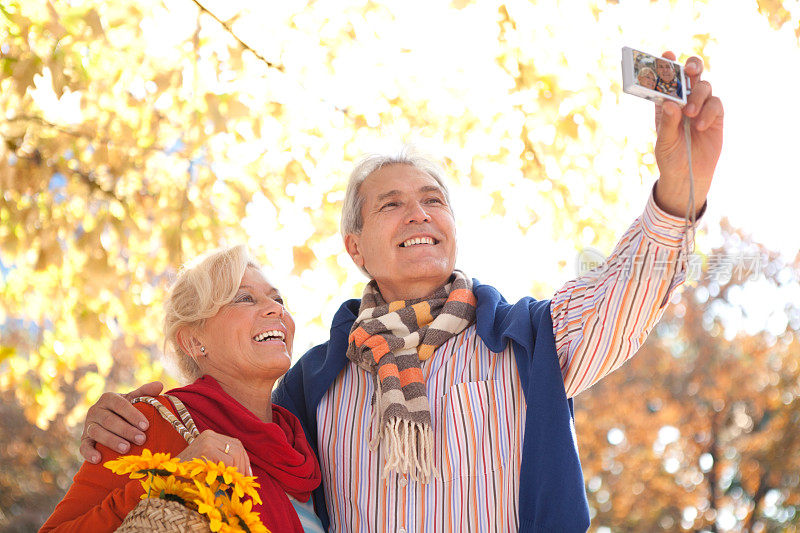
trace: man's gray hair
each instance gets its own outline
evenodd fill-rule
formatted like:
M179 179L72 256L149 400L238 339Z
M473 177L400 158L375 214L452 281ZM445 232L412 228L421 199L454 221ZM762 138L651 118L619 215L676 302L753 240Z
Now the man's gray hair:
M447 203L452 212L452 207L448 188L444 180L444 171L436 162L417 151L413 146L405 145L400 151L392 155L380 154L371 154L363 157L356 166L350 175L343 204L340 228L343 238L348 234L360 234L364 223L362 212L364 197L360 193L360 186L368 176L386 166L401 164L413 167L429 175L436 180L443 192Z

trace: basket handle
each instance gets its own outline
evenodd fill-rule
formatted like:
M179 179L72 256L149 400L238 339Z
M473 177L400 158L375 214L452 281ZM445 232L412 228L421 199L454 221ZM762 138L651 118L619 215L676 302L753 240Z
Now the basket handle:
M190 444L193 440L200 435L191 416L184 404L176 397L169 395L163 395L170 400L180 416L180 420L166 407L156 398L147 396L143 396L133 399L131 403L143 402L147 403L156 408L159 414L172 425L175 430Z

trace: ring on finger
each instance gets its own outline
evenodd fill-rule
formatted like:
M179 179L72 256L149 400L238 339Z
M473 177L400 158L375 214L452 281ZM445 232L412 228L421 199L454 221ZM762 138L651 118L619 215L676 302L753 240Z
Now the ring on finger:
M91 439L89 432L92 425L97 424L94 422L89 422L86 427L84 432L80 440Z
M230 443L228 442L226 442L224 450L225 455L226 454L228 454L230 450Z

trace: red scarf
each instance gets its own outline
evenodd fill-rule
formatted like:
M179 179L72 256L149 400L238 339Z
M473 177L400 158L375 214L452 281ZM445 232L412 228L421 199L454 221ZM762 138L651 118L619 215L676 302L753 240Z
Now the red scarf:
M189 385L169 391L185 404L200 432L207 429L239 439L248 453L253 473L260 484L259 493L263 503L254 507L266 527L272 531L302 533L303 529L296 512L286 494L302 502L307 502L313 490L319 486L321 478L319 466L298 419L287 410L272 404L272 423L265 423L224 391L214 378L206 375Z

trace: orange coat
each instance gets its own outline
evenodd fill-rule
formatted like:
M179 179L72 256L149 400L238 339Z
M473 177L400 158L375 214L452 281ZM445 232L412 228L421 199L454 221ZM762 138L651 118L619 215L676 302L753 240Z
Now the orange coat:
M64 498L56 507L53 513L39 531L71 532L76 531L99 533L115 531L129 512L137 505L143 492L140 479L132 480L126 475L117 475L102 465L106 462L124 455L99 444L97 448L103 456L100 464L84 463L73 479L73 483ZM147 417L149 428L146 432L146 442L142 445L133 445L125 455L139 455L146 448L154 452L169 452L173 457L187 447L187 442L151 405L141 402L133 405ZM177 416L177 413L169 400L162 396L157 398Z

